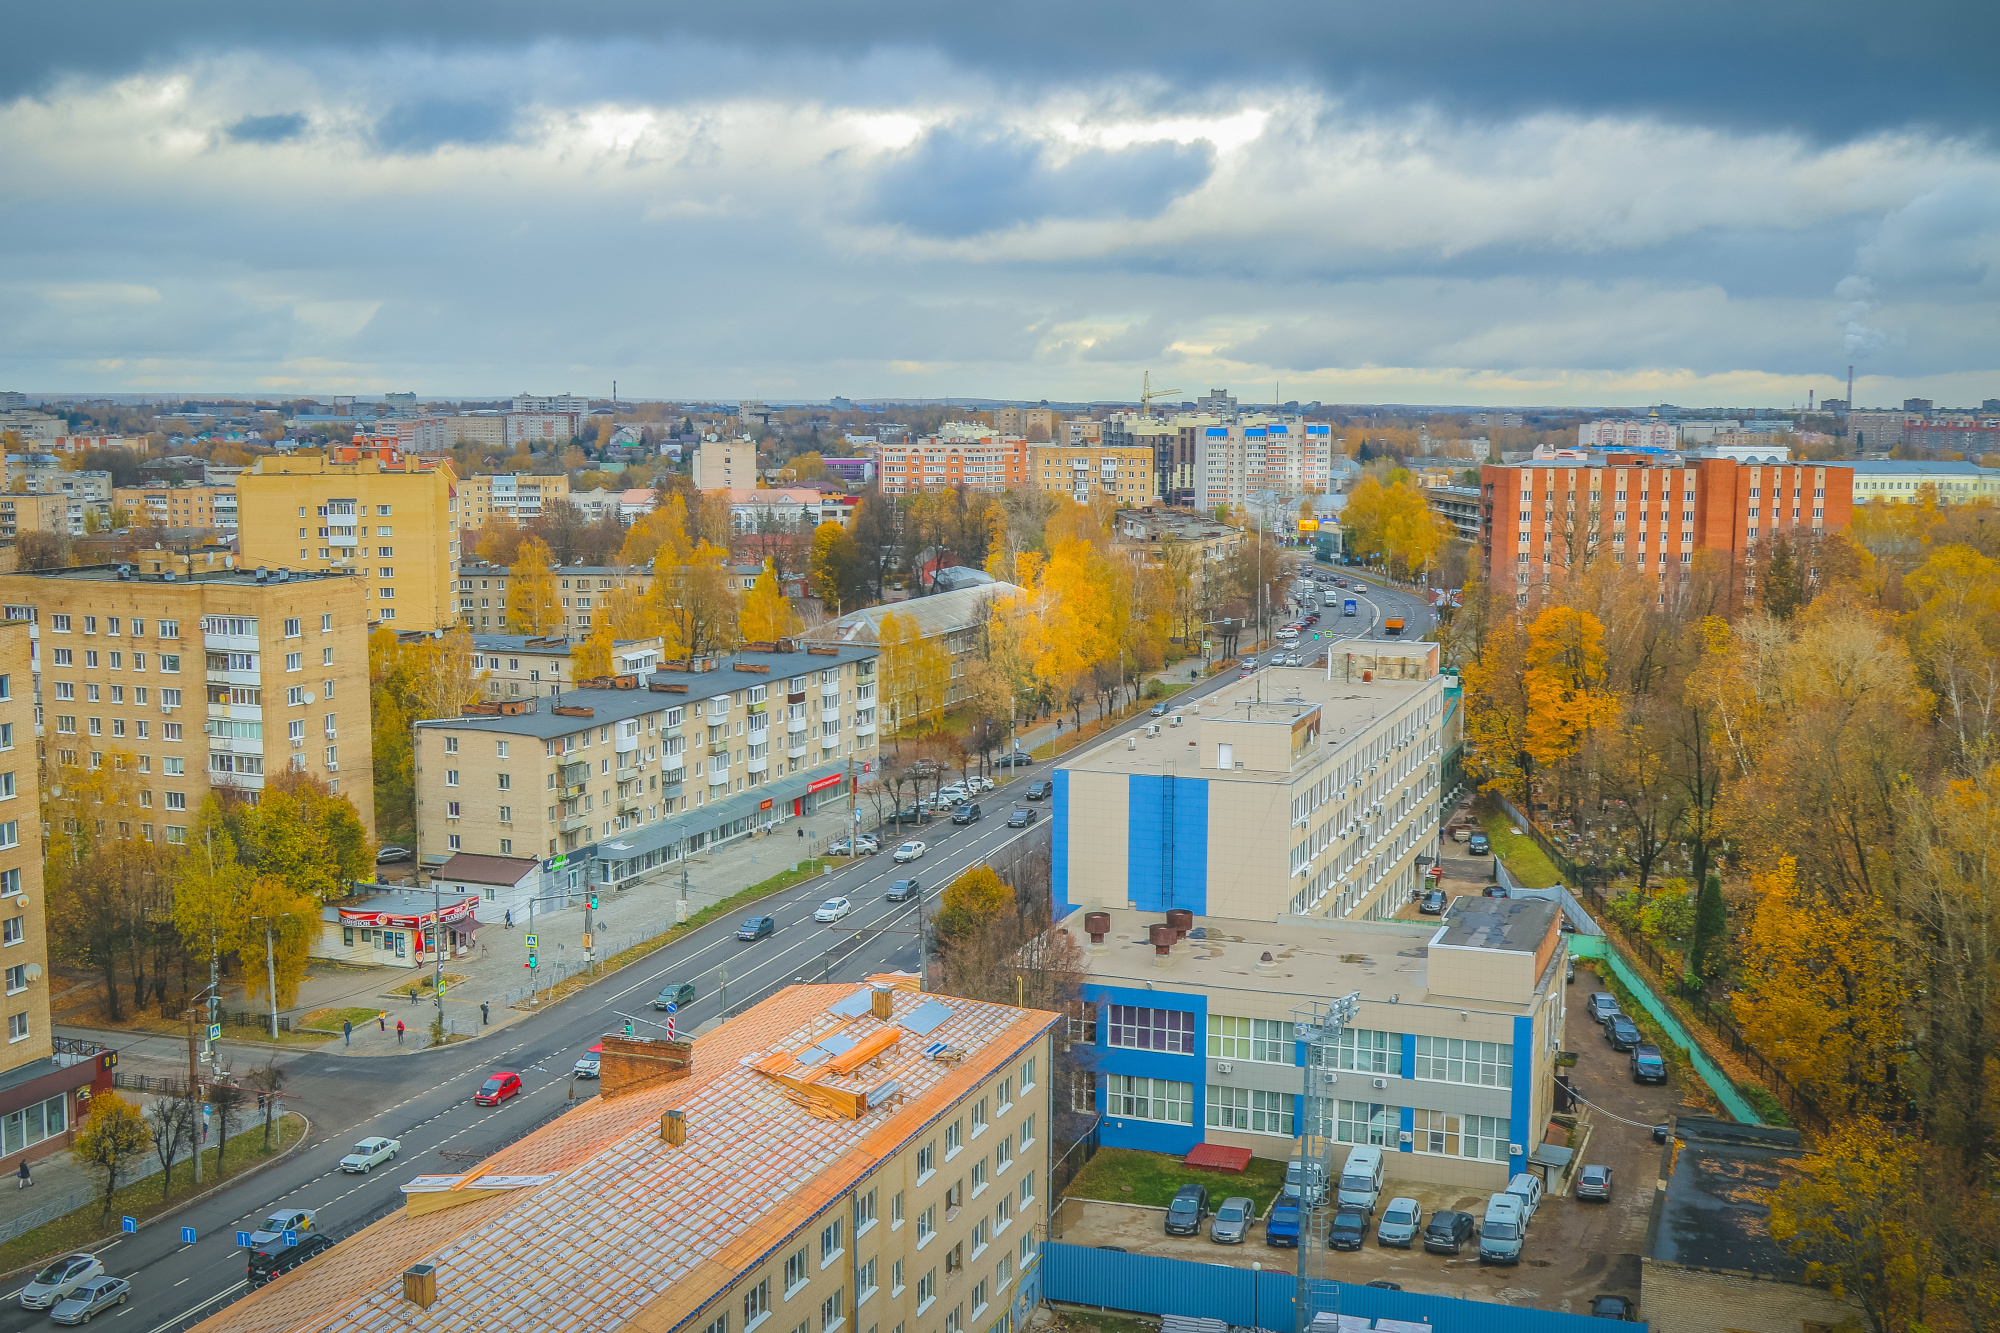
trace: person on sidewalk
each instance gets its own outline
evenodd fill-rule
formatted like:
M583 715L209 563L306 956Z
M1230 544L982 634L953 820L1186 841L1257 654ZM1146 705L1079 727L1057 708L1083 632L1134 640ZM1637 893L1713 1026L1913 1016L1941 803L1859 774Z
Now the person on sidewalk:
M19 1165L17 1173L17 1190L31 1186L32 1182L28 1159L24 1156Z
M380 1011L378 1014L378 1025L381 1031L386 1033L386 1011Z
M402 1045L405 1029L405 1023L400 1019L397 1026L398 1045Z
M489 1002L481 1002L482 1021L482 1025L490 1025Z
M352 1021L343 1019L343 1037L345 1046L351 1047L351 1043Z

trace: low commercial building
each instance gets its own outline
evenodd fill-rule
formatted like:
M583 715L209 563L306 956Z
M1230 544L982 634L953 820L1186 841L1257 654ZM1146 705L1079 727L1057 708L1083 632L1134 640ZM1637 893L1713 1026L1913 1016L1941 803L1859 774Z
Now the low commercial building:
M797 530L809 531L828 521L845 526L853 511L852 498L802 486L796 487L749 489L730 489L728 493L733 531L739 535Z
M419 857L424 865L438 867L460 853L544 858L546 892L578 892L588 884L618 887L651 869L747 834L754 826L803 817L845 796L844 783L873 773L877 753L875 649L846 647L787 652L749 652L693 662L694 669L630 674L545 697L472 704L461 717L419 722L414 727Z
M577 679L572 657L582 641L559 636L542 637L496 634L473 634L473 671L484 678L483 688L489 699L529 697L560 694L565 688L573 688ZM665 642L659 635L646 638L615 641L612 654L613 673L620 675L658 669Z
M506 926L518 919L522 924L532 920L532 902L541 884L541 863L535 858L482 855L463 853L452 857L432 873L431 881L456 900L472 902L472 916L481 924Z
M1078 907L1158 912L1174 908L1250 921L1302 915L1351 920L1389 918L1413 899L1422 868L1438 856L1444 690L1436 644L1346 640L1329 645L1332 669L1268 668L1173 714L1120 746L1099 746L1058 764L1053 775L1053 876L1058 915Z
M1932 494L1940 505L2000 501L2000 470L1965 461L1871 460L1843 465L1853 474L1852 503L1858 507L1876 501L1894 504L1915 504Z
M435 893L431 890L363 885L355 894L323 904L319 934L309 945L310 956L363 966L398 966L416 970L430 967L437 961L431 950L436 943L446 960L470 955L475 945L477 896L440 885Z
M1799 1131L1687 1116L1676 1118L1661 1160L1641 1256L1640 1308L1651 1327L1663 1333L1778 1333L1867 1326L1862 1309L1806 1282L1806 1259L1781 1246L1770 1234L1770 1193L1795 1175L1794 1163L1802 1152Z
M1125 909L1075 912L1063 926L1085 941L1087 976L1067 1035L1091 1048L1085 1072L1069 1091L1074 1109L1101 1113L1104 1144L1182 1155L1203 1142L1243 1148L1265 1158L1289 1158L1296 1133L1316 1132L1336 1143L1382 1147L1387 1180L1495 1191L1534 1157L1553 1107L1555 1058L1563 1029L1565 950L1553 901L1459 897L1443 921L1351 922L1290 915L1275 921ZM1297 1035L1300 1010L1353 994L1359 1005L1324 1063Z
M0 574L0 603L7 618L34 621L37 736L56 769L100 767L115 751L128 754L139 784L133 831L141 838L183 843L192 815L212 788L255 800L269 771L311 772L351 796L363 828L373 831L372 766L367 647L361 581L351 575L219 568L188 570L188 563L171 556L165 560Z
M1039 1247L1050 1205L1052 1013L925 994L887 977L882 986L792 985L696 1039L604 1037L599 1095L488 1158L475 1172L417 1175L403 1184L404 1206L342 1244L334 1262L313 1262L198 1324L198 1333L272 1333L298 1327L353 1329L409 1324L452 1329L611 1328L749 1333L774 1316L811 1333L865 1329L1003 1333L1025 1326L1039 1303ZM587 1280L571 1280L584 1254L594 1267Z

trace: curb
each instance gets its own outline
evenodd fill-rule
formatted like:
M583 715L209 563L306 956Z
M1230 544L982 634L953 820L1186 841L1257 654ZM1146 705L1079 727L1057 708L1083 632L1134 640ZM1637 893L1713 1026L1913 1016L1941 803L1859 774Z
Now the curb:
M186 1209L253 1177L268 1168L288 1160L312 1142L314 1127L310 1119L301 1112L290 1111L304 1122L305 1128L299 1139L291 1147L235 1176L218 1182L210 1188L177 1203L139 1224L139 1230L144 1230L178 1215ZM0 1273L0 1282L8 1281L35 1270L51 1256L44 1257L7 1273ZM76 1251L91 1250L126 1233L107 1233L83 1244L68 1248Z

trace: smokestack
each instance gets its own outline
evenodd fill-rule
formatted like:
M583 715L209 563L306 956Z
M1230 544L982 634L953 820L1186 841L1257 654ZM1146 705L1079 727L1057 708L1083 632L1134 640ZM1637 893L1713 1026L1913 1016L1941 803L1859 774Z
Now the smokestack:
M683 1109L676 1108L667 1110L662 1115L660 1125L660 1137L671 1145L676 1146L685 1144L687 1136L687 1125L686 1114Z
M871 990L871 1012L873 1017L884 1023L891 1021L893 1014L892 995L891 988L885 985L876 985Z

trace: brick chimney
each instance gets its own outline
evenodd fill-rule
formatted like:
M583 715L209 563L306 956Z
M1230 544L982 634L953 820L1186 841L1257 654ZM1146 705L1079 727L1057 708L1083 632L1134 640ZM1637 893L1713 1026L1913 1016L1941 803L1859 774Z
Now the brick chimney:
M692 1042L607 1034L602 1039L600 1058L600 1096L607 1101L630 1092L685 1079L692 1069Z

